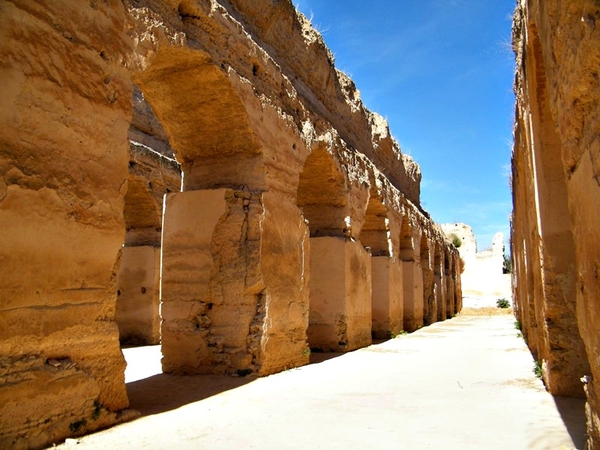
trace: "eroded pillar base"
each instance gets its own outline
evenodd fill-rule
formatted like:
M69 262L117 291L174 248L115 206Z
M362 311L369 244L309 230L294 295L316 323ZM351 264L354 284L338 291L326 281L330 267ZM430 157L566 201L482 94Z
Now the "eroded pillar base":
M163 371L186 374L221 373L246 375L252 373L264 375L308 363L309 352L306 342L306 330L308 323L307 278L302 276L307 267L305 246L298 246L297 242L309 241L307 228L296 205L271 193L253 193L228 189L217 189L168 194L166 201L163 229L162 292L162 329Z
M414 261L402 261L403 286L404 300L404 313L403 322L405 331L411 332L423 327L424 321L423 316L424 312L423 289L423 283L422 270L419 264Z
M308 331L308 341L311 348L323 351L349 351L370 345L372 341L371 334L372 321L371 298L371 257L359 243L338 237L317 237L310 239L311 266L310 285L310 315Z
M386 256L380 256L371 258L372 272L372 305L373 309L372 336L376 339L386 339L395 336L403 330L403 301L402 297L403 289L401 268L399 261Z

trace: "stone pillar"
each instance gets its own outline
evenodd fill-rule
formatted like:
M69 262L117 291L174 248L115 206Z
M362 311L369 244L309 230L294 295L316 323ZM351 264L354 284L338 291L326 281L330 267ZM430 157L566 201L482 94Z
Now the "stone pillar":
M403 284L401 268L401 262L396 259L385 256L380 256L371 258L372 272L372 295L373 317L372 334L375 339L385 339L395 335L403 330Z
M115 319L119 328L119 334L121 343L132 345L154 345L160 343L159 292L160 249L152 246L139 246L135 247L123 247L121 263L117 277L117 294L118 298Z
M402 267L404 310L403 322L405 330L409 332L415 331L423 326L423 280L421 266L415 261L411 261L403 260Z
M167 194L165 205L162 244L163 249L161 298L163 322L162 327L163 371L178 373L217 373L254 370L262 328L260 318L264 313L266 299L260 269L260 236L259 223L262 216L262 207L259 200L248 193L222 189Z
M325 351L348 351L363 347L371 344L372 309L371 298L371 258L367 251L357 242L337 237L318 237L310 239L310 264L311 270L310 285L310 318L308 332L309 347Z
M162 242L163 253L161 272L163 371L189 374L208 373L270 373L309 362L305 331L307 326L306 280L301 271L306 270L304 241L308 232L297 208L292 203L275 205L276 196L269 194L256 194L228 189L216 189L167 194L166 198Z
M445 287L446 303L447 307L446 312L446 318L452 318L457 313L456 309L455 286L455 281L457 276L454 270L454 266L452 264L452 260L451 255L446 255L445 260L444 272L445 276Z
M446 319L447 308L446 301L445 290L444 263L443 254L438 254L439 249L436 249L436 255L434 259L434 286L436 300L435 304L436 304L437 313L432 317L436 317L436 321L442 321Z
M434 289L436 301L435 300L436 308L436 313L437 321L442 321L446 319L446 306L444 292L443 283L444 283L442 274L436 274L434 278Z
M114 322L116 265L124 237L123 204L127 174L127 131L131 108L131 83L122 63L131 48L125 33L126 17L121 2L103 3L92 9L89 3L58 0L50 2L2 2L0 9L0 205L0 258L2 269L0 283L0 448L43 448L67 436L113 425L122 415L117 412L129 406L124 380L125 361L119 347L117 326Z

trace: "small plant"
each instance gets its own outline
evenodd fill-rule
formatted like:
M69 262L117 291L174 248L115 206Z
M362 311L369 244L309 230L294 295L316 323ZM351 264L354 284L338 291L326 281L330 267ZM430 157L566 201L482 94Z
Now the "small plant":
M87 424L87 420L83 419L76 421L71 423L69 426L70 431L74 433L75 433L79 432L81 428L86 426Z
M455 234L451 234L450 238L453 246L458 249L462 244L462 240Z
M542 367L539 361L535 361L533 369L533 372L537 378L542 378L543 372Z
M503 274L508 274L512 273L512 264L511 260L509 256L505 254L504 256L503 265Z
M498 308L505 309L509 308L510 307L510 303L507 299L503 298L499 299L498 299L496 303Z
M518 321L518 320L514 322L515 329L520 330L518 331L522 331L522 327L520 321Z
M517 338L523 338L523 334L520 332L518 333L517 334Z
M311 352L311 349L309 348L304 348L302 351L302 355L303 357L310 356Z

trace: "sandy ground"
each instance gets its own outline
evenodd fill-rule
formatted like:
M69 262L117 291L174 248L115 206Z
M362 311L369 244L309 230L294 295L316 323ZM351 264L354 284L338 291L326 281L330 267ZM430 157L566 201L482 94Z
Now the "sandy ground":
M455 318L385 342L344 355L316 355L322 362L259 379L212 376L178 377L160 374L160 348L154 347L124 350L128 361L127 380L132 407L140 410L143 416L137 420L82 438L62 447L89 449L475 449L537 449L584 448L585 422L582 399L553 399L534 375L532 357L514 328L514 318L509 315L488 317L459 315Z

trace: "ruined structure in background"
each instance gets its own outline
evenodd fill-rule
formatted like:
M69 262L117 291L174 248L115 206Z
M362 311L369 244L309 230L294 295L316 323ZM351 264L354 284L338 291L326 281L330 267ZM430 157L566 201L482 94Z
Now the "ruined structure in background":
M351 80L334 68L333 58L319 35L289 1L247 0L38 2L17 0L0 5L0 259L4 266L0 280L0 447L33 448L125 420L128 403L120 342L156 343L160 333L164 371L178 374L239 373L267 374L308 363L309 349L347 351L371 344L372 337L381 338L450 317L460 308L460 257L419 205L419 167L399 149L383 119L365 109Z
M600 334L597 327L600 322L600 229L599 225L600 195L598 182L600 174L600 79L599 75L600 47L600 9L597 3L584 0L564 2L556 0L520 1L515 15L513 43L517 58L516 92L517 102L512 184L514 207L512 226L512 246L514 281L514 296L524 336L534 356L542 365L544 382L551 394L565 396L582 396L587 393L589 448L600 448Z
M500 298L510 299L512 297L511 290L511 275L504 272L505 252L504 235L499 232L494 235L491 248L477 252L478 248L474 233L468 225L460 223L440 224L448 240L453 242L455 237L461 240L458 249L459 253L464 263L464 269L461 275L461 284L463 297L482 298L487 296L491 306L496 306L496 300Z

